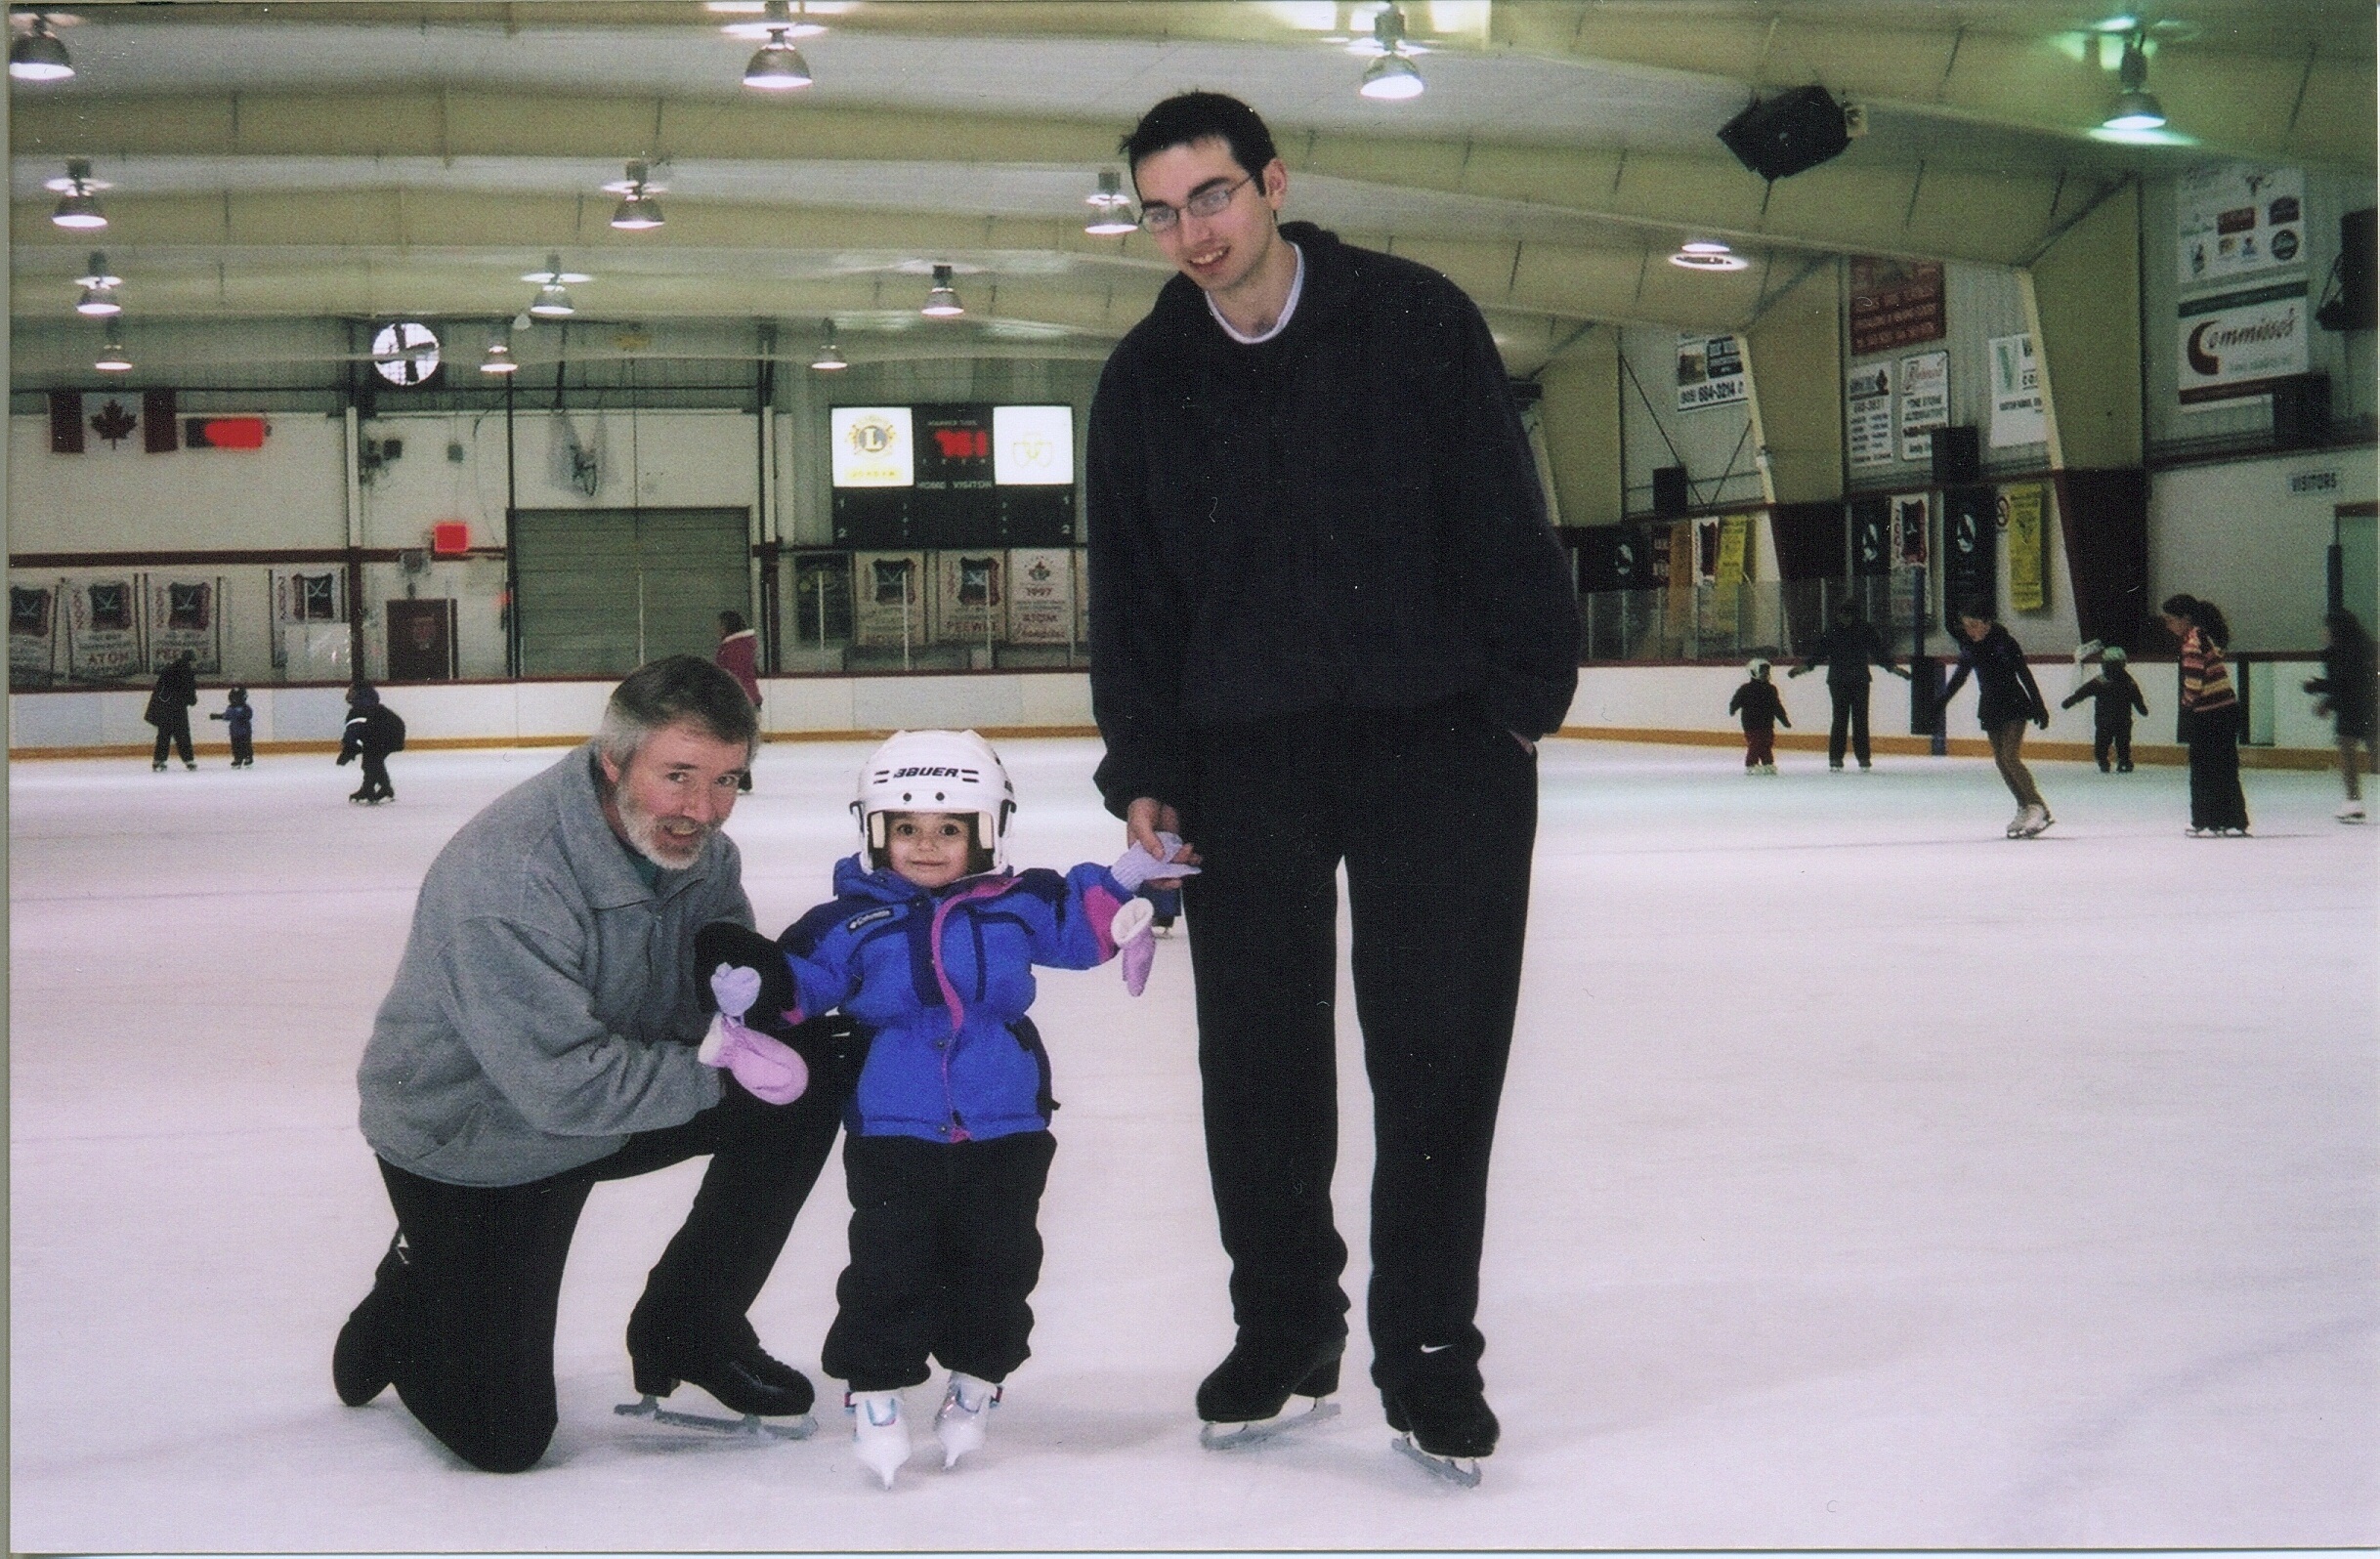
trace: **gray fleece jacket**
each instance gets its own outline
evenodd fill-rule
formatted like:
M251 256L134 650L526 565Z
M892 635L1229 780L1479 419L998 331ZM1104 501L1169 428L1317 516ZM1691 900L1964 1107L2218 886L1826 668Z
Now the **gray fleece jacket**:
M753 924L735 844L719 834L691 868L662 870L650 890L603 816L591 744L497 799L453 836L427 872L395 983L378 1013L359 1073L361 1131L377 1155L400 1168L435 1181L484 1187L522 1185L609 1156L634 1133L682 1123L720 1100L719 1074L699 1062L696 1046L708 1021L692 962L695 932L712 919Z

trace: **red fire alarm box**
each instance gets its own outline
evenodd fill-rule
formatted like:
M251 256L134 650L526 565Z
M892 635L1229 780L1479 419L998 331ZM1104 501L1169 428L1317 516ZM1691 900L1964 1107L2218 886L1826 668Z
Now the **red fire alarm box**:
M469 527L464 521L436 522L432 527L432 553L438 558L459 558L468 555L470 548Z

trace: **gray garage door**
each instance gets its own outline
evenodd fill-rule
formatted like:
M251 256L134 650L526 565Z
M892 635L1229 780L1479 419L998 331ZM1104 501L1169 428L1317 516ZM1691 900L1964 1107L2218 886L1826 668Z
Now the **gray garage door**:
M622 675L648 660L678 652L709 655L717 644L717 616L724 609L749 612L748 512L740 508L516 510L511 529L525 675Z

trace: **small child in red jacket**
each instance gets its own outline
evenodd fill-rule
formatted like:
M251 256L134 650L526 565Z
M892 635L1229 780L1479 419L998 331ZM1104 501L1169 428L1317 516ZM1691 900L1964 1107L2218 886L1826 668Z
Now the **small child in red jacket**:
M1770 661L1756 657L1747 664L1748 681L1736 690L1727 708L1730 714L1740 713L1746 743L1745 771L1749 774L1777 774L1773 753L1773 735L1776 724L1792 727L1779 694L1770 680Z

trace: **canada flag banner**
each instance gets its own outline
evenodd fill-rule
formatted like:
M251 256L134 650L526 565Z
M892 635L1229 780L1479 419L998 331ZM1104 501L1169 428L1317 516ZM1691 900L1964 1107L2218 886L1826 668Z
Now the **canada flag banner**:
M82 454L96 442L110 450L129 447L137 433L141 448L149 453L169 453L181 449L262 449L272 430L269 419L261 414L178 415L176 391L164 389L140 392L138 396L59 391L49 393L51 449L54 453Z

